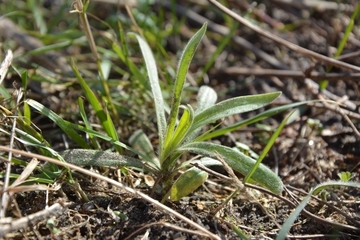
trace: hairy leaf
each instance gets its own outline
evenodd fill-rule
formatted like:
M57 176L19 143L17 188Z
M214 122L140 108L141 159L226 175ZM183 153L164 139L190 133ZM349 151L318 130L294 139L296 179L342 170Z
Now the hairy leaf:
M246 176L255 165L256 161L240 152L228 147L211 143L205 142L202 143L195 142L184 145L179 149L183 151L188 151L194 153L203 155L215 159L219 156L223 158L230 167ZM261 163L252 176L252 180L253 180L277 194L281 192L283 188L283 184L280 178L272 171Z

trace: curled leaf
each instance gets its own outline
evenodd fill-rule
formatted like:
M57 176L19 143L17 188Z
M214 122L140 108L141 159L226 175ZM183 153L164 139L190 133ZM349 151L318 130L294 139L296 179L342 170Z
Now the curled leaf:
M185 172L177 179L173 185L170 190L170 199L173 201L177 201L181 199L183 197L193 192L205 182L208 176L208 173L195 167L192 167Z

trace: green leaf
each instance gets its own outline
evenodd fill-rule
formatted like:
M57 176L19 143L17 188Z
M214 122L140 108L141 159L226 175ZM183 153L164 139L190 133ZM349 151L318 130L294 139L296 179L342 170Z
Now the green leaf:
M192 167L186 171L182 174L180 176L175 182L172 186L170 190L170 199L173 201L177 201L181 199L183 197L191 193L197 189L199 187L207 180L208 174L208 173L195 167Z
M205 125L213 122L222 118L232 115L250 111L254 110L267 105L277 98L282 92L275 92L273 93L261 94L257 95L243 96L229 99L216 104L215 105L200 112L195 116L194 123L190 131L193 131Z
M46 116L59 126L70 138L80 146L83 148L90 148L90 147L86 142L83 137L80 136L71 126L71 124L63 119L55 113L41 104L31 99L28 99L24 102L26 102L32 107L38 111L45 116Z
M304 102L300 102L286 105L278 107L272 108L257 115L253 117L239 122L233 125L214 131L210 133L206 133L200 136L195 140L199 141L203 141L224 135L227 133L231 132L240 128L247 125L255 123L280 113L289 109L303 105L304 105L311 102L316 102L314 101L302 101Z
M350 181L354 176L351 172L345 171L347 172L341 172L337 174L339 177L341 181Z
M163 152L163 158L161 159L165 160L171 152L177 148L180 143L184 140L188 132L188 131L192 125L194 118L194 112L191 106L187 105L188 106L181 106L184 110L184 112L172 137L165 142L168 145L165 145Z
M326 188L333 186L343 186L360 188L360 183L356 182L352 182L334 181L330 181L321 184L315 187L307 196L298 206L292 213L285 222L282 227L277 236L276 240L281 240L286 239L286 235L290 230L294 222L297 218L301 212L306 206L312 195L318 193Z
M228 147L206 142L198 143L200 142L192 142L194 143L189 143L183 146L178 150L183 151L188 151L193 153L198 154L212 158L217 158L219 154L230 167L246 176L255 165L256 161L240 152ZM279 194L283 188L283 184L281 180L277 175L264 165L261 163L252 176L252 180L267 188L273 192Z
M213 88L206 86L201 86L197 95L198 100L197 103L197 107L195 111L195 113L198 113L207 109L215 104L217 100L217 95ZM201 128L199 128L195 130L190 132L189 136L187 137L185 141L188 142L189 142L194 139L198 136L200 131L201 131Z
M152 164L156 169L160 170L160 164L159 160L155 154L152 143L151 143L149 139L146 135L142 130L136 130L131 136L129 140L130 145L135 149L140 152L147 156L151 159L150 164ZM146 160L148 159L143 159Z
M111 117L106 109L104 110L94 93L82 77L75 64L74 60L72 59L71 65L74 72L84 92L86 99L88 100L95 111L96 115L105 131L111 138L115 140L119 140L118 135L112 120ZM118 146L116 147L119 153L123 152L122 151Z
M172 140L171 147L169 148L175 149L181 141L185 138L188 131L192 125L194 118L194 112L191 106L189 105L185 106L183 106L184 112L174 133Z
M216 103L217 99L217 94L214 90L213 88L203 85L205 86L201 86L197 95L198 100L197 103L197 109L196 107L195 113L198 113L211 107Z
M154 100L156 112L158 129L159 139L159 149L162 151L164 144L165 135L166 129L166 122L164 106L164 102L160 86L156 64L154 57L149 46L145 40L138 35L134 33L129 33L130 36L136 37L143 55L147 71Z
M273 134L269 140L267 144L263 150L261 154L257 160L255 165L253 167L248 175L247 174L243 181L245 183L247 183L251 178L251 177L259 166L275 142L280 133L285 125L296 110L295 108L285 119L284 119Z
M178 111L180 104L181 99L181 95L186 78L189 66L197 48L201 41L206 31L207 23L205 23L199 31L190 39L185 48L182 54L177 70L175 81L175 85L173 91L171 108L167 130L166 135L166 141L171 141L174 131L178 115Z
M59 155L63 157L66 162L79 166L102 166L123 167L130 167L143 168L143 164L141 160L111 152L105 151L96 150L82 149L73 149L69 150L66 150L62 152L59 152Z

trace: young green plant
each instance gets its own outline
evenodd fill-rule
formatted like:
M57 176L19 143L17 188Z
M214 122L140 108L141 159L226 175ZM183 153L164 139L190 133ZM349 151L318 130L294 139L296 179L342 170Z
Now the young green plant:
M252 171L250 180L259 184L278 194L282 191L283 185L279 177L263 164L256 165L256 160L230 147L203 141L210 134L215 131L216 126L204 133L200 133L203 127L229 116L257 109L266 106L279 96L281 92L236 97L217 103L217 94L213 89L207 86L200 87L198 94L198 100L195 111L191 105L181 105L181 98L188 69L196 50L200 43L205 33L207 25L205 23L200 30L190 39L183 52L179 61L174 84L168 120L166 118L167 113L158 76L156 61L148 44L142 37L134 33L128 35L136 39L143 55L151 92L154 102L157 121L159 144L155 152L154 148L145 133L139 130L134 133L129 140L131 148L118 140L112 124L108 121L111 117L107 111L103 109L92 90L86 85L73 62L72 67L85 92L85 96L97 112L97 116L105 130L106 134L92 130L88 125L84 127L64 120L40 104L32 100L28 100L27 104L48 116L62 128L76 142L81 146L88 147L76 134L75 130L85 131L94 141L96 137L111 142L119 151L119 146L137 154L142 159L137 162L132 158L114 153L107 153L97 150L85 150L67 151L59 154L64 160L77 165L115 166L120 167L125 166L138 168L142 165L145 170L153 173L157 178L153 190L160 194L164 203L168 199L176 201L194 191L206 181L209 174L191 165L194 160L180 161L180 157L188 152L206 157L196 161L206 166L222 164L216 158L220 156L230 167L246 176ZM180 108L183 114L178 118Z
M206 31L206 23L190 40L183 51L179 62L175 79L168 121L166 121L164 104L157 71L156 63L148 44L139 35L132 33L130 35L136 38L139 44L144 58L155 106L158 127L159 143L158 150L159 154L155 162L148 162L158 169L158 178L156 182L160 184L163 197L163 203L169 196L171 200L176 201L193 191L206 181L207 177L207 173L195 167L191 167L191 161L179 162L179 158L186 152L190 152L215 159L211 164L217 164L216 155L218 154L234 169L246 175L255 165L255 160L229 147L224 146L207 142L199 142L197 139L202 128L206 125L228 116L260 108L270 103L280 95L280 92L248 96L235 97L216 104L217 97L215 92L212 88L204 86L199 89L197 110L194 110L191 105L181 105L181 96L189 66L197 48ZM282 188L282 181L269 169L261 164L255 169L251 179L277 193L281 192ZM143 144L142 149L150 149L148 145L151 141L142 141ZM137 136L141 135L141 138L147 138L145 134L141 132L136 132ZM138 143L132 137L130 142L133 146ZM175 177L179 174L179 170L186 170L181 174L174 182ZM178 120L179 109L183 110L182 116ZM209 165L209 161L204 163Z

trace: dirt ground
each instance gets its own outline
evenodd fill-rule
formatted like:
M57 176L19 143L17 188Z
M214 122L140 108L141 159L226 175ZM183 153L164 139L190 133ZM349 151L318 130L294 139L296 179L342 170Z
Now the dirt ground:
M340 102L340 107L334 108L320 101L299 107L299 117L285 127L264 163L276 172L283 180L286 190L279 196L271 194L260 188L248 187L257 196L255 200L246 198L243 194L237 194L227 203L220 207L236 188L235 184L219 177L210 175L209 180L194 193L178 202L169 202L165 204L223 239L240 239L232 227L236 226L252 239L274 239L282 225L298 204L315 185L331 180L339 180L339 172L350 172L353 176L352 181L360 182L360 136L356 132L360 127L360 106L359 75L351 70L333 67L330 72L328 86L325 91L319 91L318 85L322 79L318 75L325 76L329 67L313 58L290 49L258 34L241 25L235 35L246 40L255 48L259 49L261 53L255 53L244 46L239 39L233 38L214 64L203 84L211 85L223 99L234 96L280 91L284 94L268 108L301 101L319 99L328 99ZM66 208L54 218L52 225L46 220L31 222L29 227L6 234L6 239L201 239L205 237L187 231L191 227L170 214L160 210L144 200L112 185L77 174L81 189L91 198L89 202L82 201L67 184L63 184L61 190L49 192L49 205L59 202ZM255 6L252 13L263 28L271 33L311 51L327 56L333 56L356 6L356 1L346 1L339 5L334 2L321 2L318 8L308 5L309 1L265 1ZM302 214L296 220L289 234L289 239L360 239L360 189L342 187L328 189L312 199ZM190 74L194 75L208 60L209 52L218 42L224 20L214 7L198 5L185 1L179 1L177 11L186 17L182 36L170 36L166 48L169 52L182 47L177 42L202 24L202 18L188 15L181 6L205 18L211 23L203 44L195 55ZM257 153L261 152L270 133L261 129L266 125L276 129L287 113L282 113L263 121L263 126L251 125L213 140L232 147L240 142L246 144ZM8 217L18 218L44 210L46 195L44 191L16 194L8 211ZM354 66L360 66L360 36L359 19L357 19L351 35L339 59ZM254 115L266 109L228 118L223 122L225 126ZM230 7L243 14L249 9L248 4L229 1ZM149 194L150 189L139 176L140 182L135 189ZM111 5L99 5L98 12L103 14ZM107 169L106 174L116 179L116 169ZM284 24L292 30L279 31ZM166 6L154 4L154 11ZM332 3L339 7L334 9ZM64 98L58 94L57 99Z

